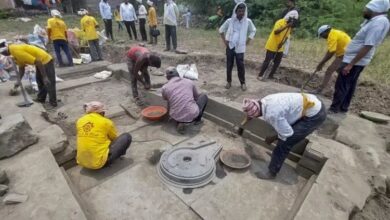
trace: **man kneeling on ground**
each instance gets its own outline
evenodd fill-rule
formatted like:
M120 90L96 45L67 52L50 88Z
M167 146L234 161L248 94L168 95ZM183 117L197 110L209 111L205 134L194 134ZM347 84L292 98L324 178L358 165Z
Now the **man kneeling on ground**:
M174 119L177 123L177 131L182 134L184 134L185 124L193 122L196 124L200 124L206 106L208 101L208 98L206 94L201 94L198 90L195 85L190 79L180 78L179 74L175 67L169 67L166 71L166 77L168 81L162 88L162 95L164 99L168 101L169 113L170 117Z
M131 85L133 97L137 105L141 105L143 104L139 97L137 86L137 81L139 81L143 84L145 89L149 90L151 86L150 76L148 72L148 67L150 66L158 68L162 67L161 66L161 59L155 54L151 53L147 48L140 46L133 46L127 53L127 63L128 69L130 76ZM142 75L138 75L140 71Z
M274 179L281 168L290 151L294 146L319 127L326 120L326 112L324 104L314 95L309 94L291 93L279 93L267 96L260 100L248 99L244 99L243 105L243 109L249 119L252 118L260 117L272 126L278 134L274 136L265 138L266 143L271 145L274 141L278 140L276 147L273 151L271 161L268 167L268 171L262 171L255 173L258 178L263 179Z
M77 130L77 163L81 166L90 169L99 169L103 167L108 166L116 159L125 154L131 143L132 139L131 135L127 133L122 134L118 137L114 123L109 119L105 117L105 109L103 104L96 101L84 104L85 115L78 119L76 126Z

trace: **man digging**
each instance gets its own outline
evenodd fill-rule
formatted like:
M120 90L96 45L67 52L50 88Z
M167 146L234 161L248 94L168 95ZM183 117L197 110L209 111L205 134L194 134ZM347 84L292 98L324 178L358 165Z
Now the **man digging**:
M151 88L151 83L150 76L148 70L148 66L159 68L161 67L161 58L156 55L150 52L147 48L140 46L132 46L127 53L127 65L130 77L132 92L133 97L137 105L143 105L143 102L140 100L137 87L137 82L139 81L143 84L145 89L148 90ZM138 74L141 72L141 75Z
M251 20L247 16L247 6L244 2L244 0L236 0L236 5L233 11L232 17L225 21L225 23L220 27L219 32L226 48L227 77L227 83L225 87L227 89L231 89L232 75L232 71L234 63L234 60L236 60L238 73L238 77L240 82L242 91L246 91L247 88L245 82L245 73L244 56L246 49L246 45L254 38L256 33L256 29L254 25Z
M276 147L273 151L271 160L267 171L263 170L255 173L256 176L261 179L274 179L281 168L290 151L294 146L319 127L326 120L326 110L324 105L315 95L295 93L278 93L267 96L260 100L250 99L244 99L243 106L243 110L249 119L260 117L272 126L278 134L276 136L268 137L265 140L267 144L271 144L275 141L278 140Z

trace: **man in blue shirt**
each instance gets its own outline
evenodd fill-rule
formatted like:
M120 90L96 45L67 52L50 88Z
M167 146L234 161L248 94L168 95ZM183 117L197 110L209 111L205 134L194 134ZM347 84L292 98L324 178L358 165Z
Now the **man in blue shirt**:
M105 25L106 36L109 37L114 41L114 39L112 31L112 15L111 8L107 1L108 0L101 0L101 1L99 5L100 13Z
M362 25L359 31L352 40L348 46L344 55L343 62L340 67L338 77L335 85L335 89L332 104L329 110L329 113L347 112L356 88L357 83L360 73L364 70L365 66L369 64L372 59L376 49L383 41L389 30L390 24L386 14L390 8L389 0L372 0L365 6L363 17L366 19Z

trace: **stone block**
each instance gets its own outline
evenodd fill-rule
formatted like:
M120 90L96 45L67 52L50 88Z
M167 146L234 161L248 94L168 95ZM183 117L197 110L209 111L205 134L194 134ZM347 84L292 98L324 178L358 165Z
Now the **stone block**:
M26 202L28 198L28 195L21 194L15 193L11 193L9 194L3 199L3 203L6 205L21 203Z
M9 187L6 185L0 184L0 197L4 195L8 190Z
M54 124L48 127L40 133L39 132L40 138L40 142L39 144L49 148L53 154L56 154L64 150L68 145L69 144L68 139L64 132L59 126Z
M308 179L313 175L315 175L315 172L307 168L300 165L297 165L296 170L297 173L301 176L307 179Z
M1 169L0 172L0 184L8 183L9 180L7 175L6 171Z
M386 181L387 177L384 175L378 175L376 176L372 176L369 182L370 182L371 185L373 189L377 192L382 194L386 194L386 190L387 186L386 185Z
M13 156L20 151L38 142L38 137L34 134L32 129L28 123L25 119L22 114L15 114L4 118L3 122L0 126L0 159Z

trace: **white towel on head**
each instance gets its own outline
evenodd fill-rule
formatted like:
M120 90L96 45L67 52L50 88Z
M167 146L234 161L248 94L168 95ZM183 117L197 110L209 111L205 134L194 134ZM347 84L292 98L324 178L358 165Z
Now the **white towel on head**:
M293 11L289 11L285 16L284 19L288 20L290 18L298 19L299 18L299 14L297 10L291 10Z
M62 16L60 12L58 10L54 9L52 10L51 11L51 16L55 17L59 17L62 18Z
M154 3L152 1L148 0L147 3L149 6L153 6Z
M372 0L366 5L366 9L367 8L376 13L384 13L388 11L390 7L390 5L389 0Z

